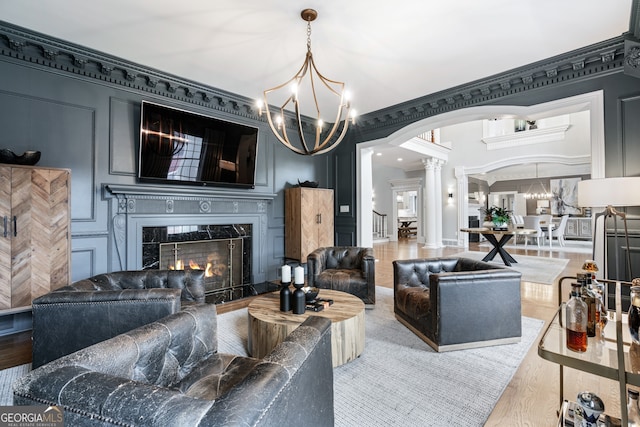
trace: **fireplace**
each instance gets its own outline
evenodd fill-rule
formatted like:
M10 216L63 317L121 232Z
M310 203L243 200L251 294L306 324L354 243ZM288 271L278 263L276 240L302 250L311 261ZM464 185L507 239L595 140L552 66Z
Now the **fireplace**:
M234 300L255 293L250 283L251 261L251 248L252 228L251 224L231 224L227 225L196 225L143 227L143 268L175 269L180 270L187 268L205 270L205 289L207 302L218 303Z
M112 266L112 271L161 268L160 244L167 244L167 253L190 251L197 246L187 245L170 245L181 242L196 242L229 241L225 243L212 242L212 245L232 246L230 258L220 261L232 275L207 284L207 302L222 302L270 290L267 274L268 268L279 268L280 258L273 255L273 237L269 237L269 219L267 213L270 205L276 194L257 191L239 191L215 188L128 185L122 184L104 184L105 196L111 199L112 223L117 263ZM206 269L207 259L211 253L225 251L213 246L203 250L197 263L199 268ZM239 262L235 251L240 251L242 257Z

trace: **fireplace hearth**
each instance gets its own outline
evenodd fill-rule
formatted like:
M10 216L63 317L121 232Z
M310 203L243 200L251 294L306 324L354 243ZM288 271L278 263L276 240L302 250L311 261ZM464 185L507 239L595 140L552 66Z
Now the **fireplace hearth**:
M251 262L252 224L230 224L228 225L202 225L143 227L143 269L174 269L181 270L187 268L205 270L205 289L207 302L218 303L234 300L255 293L250 282Z

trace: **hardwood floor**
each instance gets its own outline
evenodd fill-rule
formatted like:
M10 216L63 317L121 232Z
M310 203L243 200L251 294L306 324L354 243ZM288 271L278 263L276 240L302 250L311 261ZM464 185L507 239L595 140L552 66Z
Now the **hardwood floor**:
M559 407L559 366L538 356L536 340L498 402L485 426L555 426L557 422L557 411ZM396 242L374 244L376 260L376 285L392 288L393 284L392 261L396 259L443 256L450 255L462 251L462 248L449 247L435 250L422 248L413 237ZM599 395L605 403L607 413L619 417L620 411L617 383L565 368L565 398L574 399L579 391L590 390ZM522 315L545 321L545 328L557 310L558 290L557 285L551 286L522 281ZM0 369L29 362L31 358L30 332L8 337L0 337ZM569 259L569 262L561 276L572 276L579 271L584 260L590 255L562 252L553 252L530 245L527 249L509 249L514 256L523 255ZM220 305L218 309L220 313L237 309L248 304L247 300ZM487 251L487 248L472 243L468 250ZM561 292L565 301L569 293L568 285Z

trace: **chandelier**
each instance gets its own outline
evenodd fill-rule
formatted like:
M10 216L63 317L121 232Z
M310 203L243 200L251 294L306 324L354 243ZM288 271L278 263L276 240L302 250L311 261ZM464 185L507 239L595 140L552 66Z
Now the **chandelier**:
M524 195L525 199L550 199L554 196L552 193L547 191L544 185L540 180L538 176L538 165L536 162L535 167L535 177L538 181L539 188L543 191L539 192L532 192L533 187L534 183L531 183L527 191Z
M263 99L258 101L259 114L262 116L264 108L269 126L274 134L281 143L294 152L304 155L313 155L325 153L334 148L342 141L348 129L350 123L354 123L355 111L351 109L350 100L345 92L345 83L326 78L318 70L313 59L311 48L311 22L317 18L317 12L312 9L304 9L301 13L301 18L307 22L307 52L303 65L291 79L282 84L263 92ZM305 102L310 102L315 112L314 139L306 141L301 112L303 95ZM337 109L333 124L326 125L320 110L320 99L318 89L325 89L323 94L331 100ZM289 88L284 97L284 101L277 111L272 111L269 105L269 95L277 96L277 92L285 91ZM293 139L289 134L285 120L285 112L288 108L294 112L296 129L292 131Z

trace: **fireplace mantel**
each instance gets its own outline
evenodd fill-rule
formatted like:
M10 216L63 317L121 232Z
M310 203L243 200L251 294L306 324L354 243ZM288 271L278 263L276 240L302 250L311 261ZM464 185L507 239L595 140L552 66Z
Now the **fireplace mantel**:
M259 193L247 191L227 190L198 187L184 187L150 186L114 184L104 184L104 192L105 198L115 197L120 200L118 207L118 213L130 213L135 212L140 213L140 208L144 209L144 204L155 205L155 203L136 202L136 200L161 200L167 203L163 213L173 213L173 209L177 201L186 206L193 204L197 205L198 209L192 209L190 213L210 213L211 202L216 202L222 208L226 202L231 202L232 212L237 210L237 205L233 202L258 203L261 207L263 203L272 201L277 195L272 193ZM159 213L154 205L151 213Z
M277 194L228 189L176 186L131 185L119 184L103 184L103 197L112 200L112 223L116 249L120 260L121 269L138 269L142 267L142 228L147 226L204 224L214 225L235 223L242 224L252 224L253 232L252 281L263 281L265 276L264 257L268 224L267 209Z

